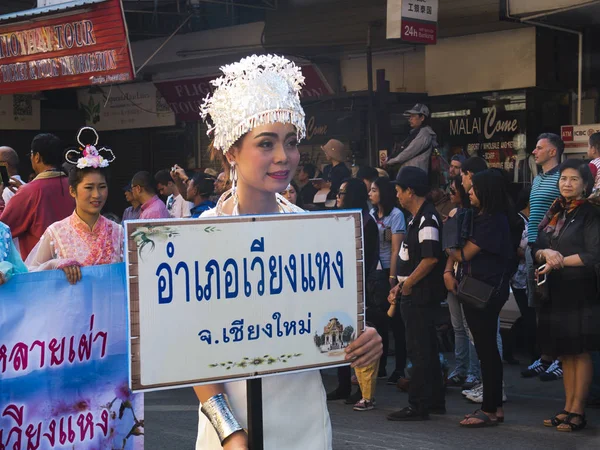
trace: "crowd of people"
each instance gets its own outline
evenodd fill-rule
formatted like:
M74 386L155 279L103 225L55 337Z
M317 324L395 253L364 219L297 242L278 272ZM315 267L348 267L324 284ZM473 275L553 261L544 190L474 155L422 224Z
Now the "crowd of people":
M298 448L331 448L331 429L325 401L344 400L359 412L374 409L377 378L408 391L408 406L388 415L389 421L426 420L430 414L445 414L445 388L461 387L466 398L482 407L459 422L462 427L485 427L504 422L503 360L513 362L513 343L503 343L500 336L499 315L511 292L521 312L529 365L522 376L564 380L565 408L542 423L561 431L577 431L586 427L585 406L598 400L589 397L590 391L599 388L592 364L600 349L599 273L600 261L600 133L590 136L589 162L570 159L561 163L564 144L556 134L541 134L533 154L542 171L530 186L514 195L509 177L500 169L489 169L484 158L453 155L445 185L432 187L427 165L437 138L426 122L430 111L421 103L405 113L413 129L400 154L385 161L387 170L365 166L351 169L346 165L347 147L336 139L321 147L328 163L319 171L314 164L299 165L298 141L305 135L304 115L299 100L299 69L288 61L267 56L250 58L232 66L201 110L205 119L210 118L214 140L210 150L223 164L223 173L187 171L176 164L155 174L140 170L122 190L129 205L121 220L206 217L228 215L286 213L328 209L355 209L362 210L367 329L346 351L351 365L338 369L338 387L325 397L317 371L264 379L265 448L290 448L290 438ZM73 285L81 279L81 267L123 262L124 231L119 219L102 216L110 185L106 170L111 161L92 145L83 144L79 160L66 159L63 143L51 133L34 137L29 155L36 177L26 184L18 175L19 156L12 148L0 147L0 161L6 163L11 178L9 186L0 185L0 285L22 272L59 269ZM194 388L201 404L197 449L247 448L244 383L204 385ZM441 305L447 304L454 333L455 368L445 375L440 362L436 322ZM256 96L263 86L262 72L270 71L285 99ZM292 426L278 405L300 412L309 403L311 413L295 415ZM225 111L241 102L236 114L253 119L242 127ZM392 335L395 355L393 367L387 362ZM217 418L236 416L225 431ZM360 389L352 394L353 378Z

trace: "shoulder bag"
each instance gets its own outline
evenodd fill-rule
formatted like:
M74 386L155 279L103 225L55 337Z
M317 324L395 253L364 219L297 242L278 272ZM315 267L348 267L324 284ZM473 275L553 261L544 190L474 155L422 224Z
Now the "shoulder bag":
M475 279L470 272L470 263L469 265L469 273L465 274L459 283L457 295L460 301L464 304L476 309L484 309L487 305L490 299L497 293L499 286L501 286L504 278L504 273L498 287L492 286L482 281ZM464 254L461 248L461 255L464 262Z

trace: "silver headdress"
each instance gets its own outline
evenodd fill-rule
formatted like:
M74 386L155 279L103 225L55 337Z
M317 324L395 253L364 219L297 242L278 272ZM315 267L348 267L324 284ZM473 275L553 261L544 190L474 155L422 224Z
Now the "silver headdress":
M216 88L211 96L207 96L200 109L201 116L209 124L208 135L214 134L214 147L226 153L237 140L247 132L258 126L279 122L292 124L296 127L298 139L304 138L306 134L305 115L300 102L299 93L304 83L304 78L299 67L287 59L276 55L254 55L221 68L224 75L210 82Z
M82 127L79 131L77 137L78 142L80 145L80 150L69 150L65 156L66 161L80 169L89 168L105 168L116 159L112 150L104 147L97 149L99 138L97 131L91 127ZM94 144L84 144L81 139L81 136L84 131L93 131L95 138ZM105 157L101 155L100 152L104 153Z

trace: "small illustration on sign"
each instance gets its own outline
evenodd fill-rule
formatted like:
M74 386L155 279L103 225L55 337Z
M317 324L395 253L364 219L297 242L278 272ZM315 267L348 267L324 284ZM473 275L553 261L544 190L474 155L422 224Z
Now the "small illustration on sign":
M100 121L100 103L95 103L92 96L90 95L87 106L80 102L80 106L84 113L86 122L95 124Z
M351 326L344 326L337 317L332 317L324 327L322 335L319 335L317 331L315 331L314 340L315 344L321 353L328 353L328 356L338 356L344 353L344 349L357 337L354 328Z
M279 357L267 355L261 357L257 357L251 358L245 357L239 362L235 362L229 361L220 363L210 364L209 365L210 368L224 367L226 370L230 370L234 367L245 368L249 366L258 366L266 364L271 365L275 363L288 363L291 359L296 358L303 355L300 353L293 354L281 355Z
M154 227L151 226L147 227L138 227L135 232L132 233L130 237L136 242L138 249L138 253L141 259L144 248L149 245L150 251L151 253L155 248L155 242L151 238L155 239L160 238L166 239L167 238L171 238L178 235L176 231L167 226L158 226ZM167 251L169 254L169 244L167 247Z

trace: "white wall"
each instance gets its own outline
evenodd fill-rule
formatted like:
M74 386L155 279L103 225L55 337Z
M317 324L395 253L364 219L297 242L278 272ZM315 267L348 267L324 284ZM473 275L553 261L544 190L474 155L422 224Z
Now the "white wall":
M386 69L386 78L390 83L390 92L425 92L425 54L424 49L420 48L413 51L398 53L390 53L373 56L373 76L374 90L376 87L376 70L381 69ZM341 66L342 84L348 92L355 91L367 91L367 79L366 56L348 56L342 58L340 62Z
M429 95L439 95L534 87L536 83L536 35L534 27L442 39L435 45L426 47L426 88Z
M585 4L591 2L587 0L511 0L509 2L509 13L512 15L530 15L546 11L550 11L555 9L566 8Z

